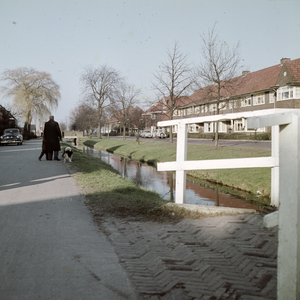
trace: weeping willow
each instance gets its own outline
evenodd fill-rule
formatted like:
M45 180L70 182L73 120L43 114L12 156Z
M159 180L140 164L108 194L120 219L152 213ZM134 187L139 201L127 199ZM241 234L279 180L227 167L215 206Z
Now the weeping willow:
M14 109L21 117L24 123L24 133L30 132L30 128L33 117L44 119L52 113L50 112L58 106L58 102L61 96L60 94L59 87L53 80L50 74L45 72L40 72L32 68L20 68L12 70L7 70L2 74L1 81L6 82L2 90L7 97L12 98L13 102L12 103Z

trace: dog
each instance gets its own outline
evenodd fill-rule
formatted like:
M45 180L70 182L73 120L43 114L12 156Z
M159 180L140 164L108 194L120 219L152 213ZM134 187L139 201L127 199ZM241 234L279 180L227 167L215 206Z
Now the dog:
M64 162L65 164L68 160L68 162L72 162L73 154L71 147L66 147L63 151L62 156L64 160Z

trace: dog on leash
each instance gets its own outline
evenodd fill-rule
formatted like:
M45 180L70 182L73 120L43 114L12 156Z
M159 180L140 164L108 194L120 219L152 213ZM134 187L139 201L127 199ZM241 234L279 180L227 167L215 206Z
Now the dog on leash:
M68 162L72 162L73 154L71 147L68 147L64 148L62 155L63 159L64 159L64 163L66 163L68 160Z

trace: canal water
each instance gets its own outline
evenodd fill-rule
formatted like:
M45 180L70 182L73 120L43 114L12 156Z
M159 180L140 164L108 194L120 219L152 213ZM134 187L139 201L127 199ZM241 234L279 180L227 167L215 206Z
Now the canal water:
M115 169L124 177L131 179L134 183L147 189L156 192L165 200L175 200L175 172L158 172L155 166L135 161L128 158L115 155L110 153L85 146L78 146L84 153L99 158L106 163L111 165ZM212 188L198 181L195 178L187 176L186 189L186 204L192 204L240 208L246 208L260 210L261 207L236 196L231 195L216 188Z

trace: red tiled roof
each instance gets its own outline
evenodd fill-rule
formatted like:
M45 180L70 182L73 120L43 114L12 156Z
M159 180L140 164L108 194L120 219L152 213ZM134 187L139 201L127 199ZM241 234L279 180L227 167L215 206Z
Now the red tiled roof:
M271 86L275 86L279 77L282 66L280 65L276 65L271 67L267 68L254 72L249 73L244 76L240 76L236 78L232 79L232 86L230 90L222 89L221 94L221 98L231 97L246 94L269 89ZM209 100L217 100L217 85L211 85L198 90L190 96L194 103L199 103L206 102ZM212 97L208 100L208 92L210 92Z
M145 111L145 115L146 114L158 112L164 112L168 111L168 109L166 105L164 105L164 101L169 101L170 97L166 97L161 99L156 103L149 108L149 109ZM180 96L178 100L176 102L176 106L183 106L187 105L192 104L192 100L191 100L190 96ZM164 100L165 99L167 100Z
M246 94L248 93L252 93L256 91L260 91L269 89L271 87L276 85L279 76L281 71L282 67L281 65L277 65L267 68L254 72L248 74L244 77L240 77L241 83L240 87L235 91L233 96Z
M289 61L285 63L292 77L294 82L300 82L300 58L298 59L294 59L296 60Z

